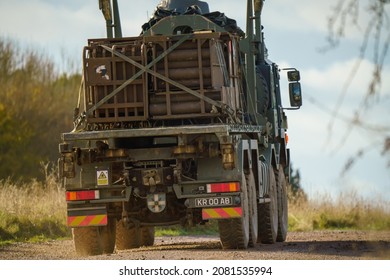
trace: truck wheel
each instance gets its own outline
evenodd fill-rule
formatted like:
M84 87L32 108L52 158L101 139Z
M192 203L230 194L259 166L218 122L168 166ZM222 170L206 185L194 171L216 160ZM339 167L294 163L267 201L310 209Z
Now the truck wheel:
M259 220L258 229L258 242L268 244L272 244L276 242L276 240L278 229L278 211L277 206L278 208L277 192L275 176L274 171L272 165L269 168L269 193L268 198L270 199L270 203L262 203L258 205L258 216Z
M84 256L88 256L104 254L113 254L115 247L115 228L116 220L109 217L107 226L91 227L87 227L73 228L72 231L75 247L77 254Z
M102 241L103 253L107 254L111 254L113 253L115 248L116 234L116 219L114 218L108 218L108 223L106 227L102 227L100 230Z
M256 188L254 176L252 170L249 170L251 171L247 174L246 175L246 180L248 192L249 208L249 224L250 230L249 232L250 234L248 247L254 247L257 242L258 236L258 218L257 201Z
M155 228L153 227L142 227L141 230L141 246L152 246L154 245L155 233Z
M276 183L277 187L278 207L278 230L276 242L283 242L286 240L288 229L288 211L287 190L287 186L284 171L282 167L280 167L278 171L275 171Z
M125 227L121 219L117 224L116 227L116 245L118 250L123 250L135 248L139 248L141 245L141 237L140 230L135 227L135 226L129 229Z
M99 255L103 253L102 240L100 232L100 227L81 227L79 228L72 228L72 232L76 253L82 256L86 256Z
M248 247L249 239L249 210L248 203L249 205L247 186L244 174L241 181L242 201L242 218L224 219L218 220L218 223L220 238L223 249L245 249Z

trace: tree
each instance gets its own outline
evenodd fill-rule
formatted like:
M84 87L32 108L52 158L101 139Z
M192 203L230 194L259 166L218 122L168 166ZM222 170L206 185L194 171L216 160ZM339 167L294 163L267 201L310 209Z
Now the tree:
M51 162L55 164L59 155L58 148L61 133L72 129L73 110L81 78L80 74L59 74L56 70L53 62L44 55L33 50L19 48L16 43L0 38L0 169L0 180L8 177L29 179L30 178L43 177L40 170L41 163Z
M382 141L383 149L382 154L390 158L390 127L388 121L384 125L375 127L368 125L364 123L364 115L371 110L375 104L382 101L380 93L382 82L389 82L383 79L383 69L388 53L390 42L390 20L389 16L390 0L339 0L337 4L332 10L331 15L328 20L328 46L323 50L326 51L336 48L347 35L348 31L354 28L360 32L363 38L359 52L359 58L351 71L349 76L335 105L329 125L329 131L332 132L332 128L339 115L345 97L352 82L364 59L370 59L374 65L374 68L370 78L370 83L365 93L361 98L361 105L353 113L354 117L349 121L350 132L355 125L371 130L376 133L382 133L383 137ZM343 173L349 170L353 164L366 153L369 149L363 148L356 152L356 154L350 157L346 163ZM344 144L349 135L348 131L343 140Z
M20 175L28 171L23 167L29 167L30 165L36 158L27 155L28 146L31 141L33 133L26 122L21 123L17 121L2 103L0 103L0 178L11 177L17 173Z
M307 201L307 196L303 189L301 185L301 178L299 169L294 169L292 165L291 164L290 175L290 180L288 196L290 202L293 203L297 203Z

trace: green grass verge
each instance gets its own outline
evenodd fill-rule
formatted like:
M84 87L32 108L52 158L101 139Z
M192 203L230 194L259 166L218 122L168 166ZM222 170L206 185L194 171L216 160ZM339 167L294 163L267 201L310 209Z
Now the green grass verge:
M32 219L29 217L20 217L7 213L0 211L0 245L8 244L10 242L23 242L27 241L31 242L42 241L61 238L66 237L71 237L71 232L69 228L65 225L63 220L54 219L49 217L43 217L40 219Z
M155 235L158 237L163 236L175 236L196 235L217 235L218 233L218 226L216 221L211 221L203 225L197 225L193 227L183 227L179 225L166 227L158 227L157 226Z

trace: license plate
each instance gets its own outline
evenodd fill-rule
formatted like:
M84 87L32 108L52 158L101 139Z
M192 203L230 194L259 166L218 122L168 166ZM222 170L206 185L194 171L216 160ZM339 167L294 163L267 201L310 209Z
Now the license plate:
M195 201L195 207L208 207L221 206L232 205L233 203L233 198L231 197L214 197L210 198L196 198Z

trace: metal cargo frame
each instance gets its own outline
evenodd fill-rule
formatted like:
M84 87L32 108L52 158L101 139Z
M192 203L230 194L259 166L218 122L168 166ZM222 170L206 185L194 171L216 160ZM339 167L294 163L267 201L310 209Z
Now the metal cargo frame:
M242 108L240 97L242 87L239 81L239 55L236 48L237 38L226 33L202 33L171 36L140 37L117 39L99 39L89 40L89 45L84 50L85 108L87 123L92 124L125 123L155 120L212 118L221 118L234 115L238 108Z
M147 96L147 90L145 86L145 74L141 75L128 84L124 84L138 72L137 67L128 63L101 47L101 45L109 45L114 50L139 63L143 64L142 47L142 40L139 38L127 38L122 40L109 41L105 40L89 40L89 46L84 48L83 56L85 87L85 108L87 112L91 112L87 116L89 123L101 123L131 121L139 121L146 120L148 115ZM123 86L115 95L108 99L109 94Z
M201 97L205 96L215 101L222 102L222 94L221 89L224 84L222 68L218 60L216 44L220 44L220 34L205 34L203 35L196 35L190 40L185 41L161 61L153 66L154 71L190 89L195 90L199 93ZM148 80L152 85L152 92L150 96L150 114L153 119L159 119L209 117L214 117L219 114L214 110L212 105L204 99L192 95L171 83L152 75L148 75ZM168 49L171 43L169 37L163 36L156 37L146 37L145 42L149 46L148 53L153 60Z

